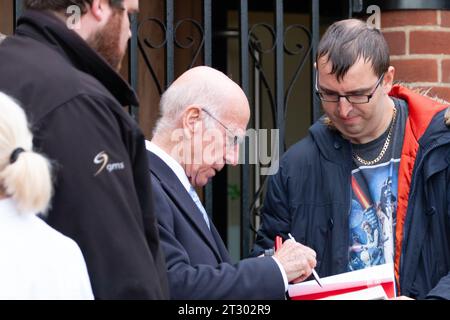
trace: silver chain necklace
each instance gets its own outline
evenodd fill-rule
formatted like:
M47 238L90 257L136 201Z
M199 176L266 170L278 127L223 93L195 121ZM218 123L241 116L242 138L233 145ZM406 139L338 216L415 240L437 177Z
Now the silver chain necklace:
M397 110L394 106L392 121L389 130L388 135L382 148L378 156L374 159L369 161L361 158L361 157L354 152L353 151L353 156L355 160L359 161L362 164L368 166L373 165L379 162L383 157L389 146L394 126L396 118L396 114Z

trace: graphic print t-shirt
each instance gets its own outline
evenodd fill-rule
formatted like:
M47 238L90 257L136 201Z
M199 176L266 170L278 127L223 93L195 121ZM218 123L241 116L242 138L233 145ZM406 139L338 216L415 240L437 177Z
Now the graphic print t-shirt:
M392 129L389 146L381 160L375 164L368 166L364 165L353 157L352 184L352 200L349 219L349 258L348 271L352 271L392 262L394 257L394 239L396 219L398 184L398 172L408 109L405 101L393 98L397 112ZM353 152L366 161L371 161L379 155L389 134L391 124L384 134L375 140L365 144L352 144Z

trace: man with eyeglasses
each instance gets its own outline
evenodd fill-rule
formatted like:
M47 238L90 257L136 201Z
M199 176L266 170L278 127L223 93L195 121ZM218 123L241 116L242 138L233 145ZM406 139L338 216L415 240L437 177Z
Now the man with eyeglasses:
M165 253L171 299L284 299L288 282L301 282L310 275L315 265L315 251L292 240L286 241L273 255L247 259L233 265L225 246L197 195L195 188L205 186L226 164L237 165L238 161L239 141L244 137L250 114L247 98L239 86L221 72L208 67L197 67L187 71L174 82L163 95L160 103L161 117L157 123L152 140L147 142L154 200L162 246Z
M450 194L449 177L450 132L444 121L444 109L448 107L393 83L395 70L390 64L387 44L381 32L358 20L350 19L333 23L320 41L315 65L316 71L315 89L326 114L310 128L308 136L289 149L280 162L280 170L270 180L262 214L262 221L253 252L256 256L273 245L274 235L281 234L287 237L289 232L301 243L314 249L317 254L317 270L320 276L328 276L387 263L393 263L398 293L403 298L427 298L450 299L450 219L449 213ZM366 229L379 236L371 238Z

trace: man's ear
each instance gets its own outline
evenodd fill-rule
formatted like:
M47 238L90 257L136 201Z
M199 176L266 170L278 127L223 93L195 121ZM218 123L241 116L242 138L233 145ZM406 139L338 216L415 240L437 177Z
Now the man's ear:
M390 65L388 69L385 73L383 81L382 82L383 90L387 95L391 90L393 85L395 73L395 67L391 66Z
M105 9L109 8L107 6L108 0L93 0L90 9L92 16L99 22L106 18L107 14L108 11Z
M192 105L187 107L183 113L182 121L184 132L186 137L191 138L194 133L197 129L199 124L201 124L202 123L198 121L201 120L201 108L195 105Z

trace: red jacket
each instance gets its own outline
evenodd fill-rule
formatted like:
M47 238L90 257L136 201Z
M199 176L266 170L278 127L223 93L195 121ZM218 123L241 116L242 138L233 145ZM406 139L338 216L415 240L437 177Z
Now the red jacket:
M396 85L392 89L389 95L407 101L408 105L408 118L406 123L398 178L398 196L397 219L395 234L396 243L395 252L395 276L399 284L399 270L400 260L403 238L403 231L409 196L411 180L420 139L428 127L434 115L448 106L440 103L429 98L414 92L404 87Z

